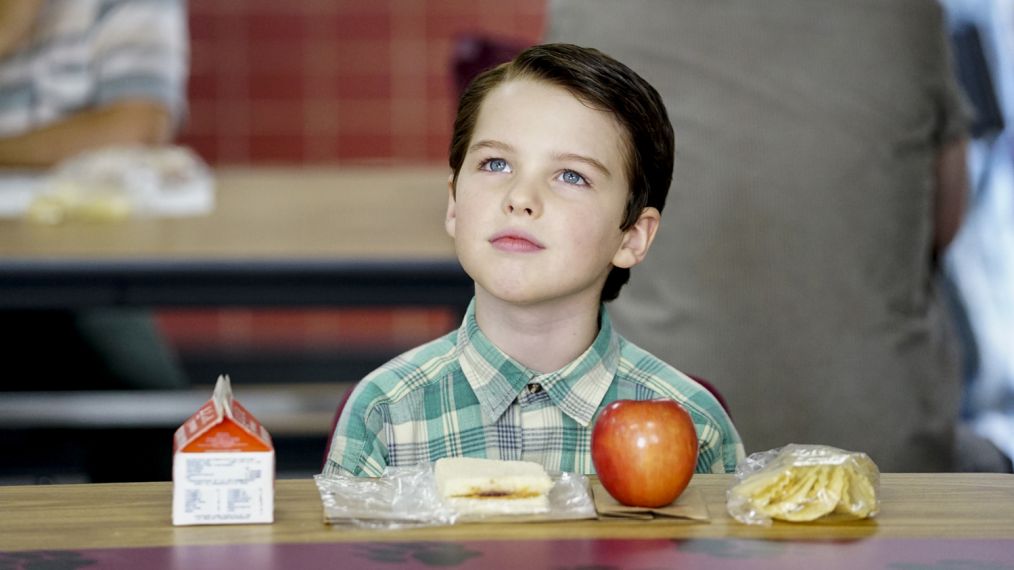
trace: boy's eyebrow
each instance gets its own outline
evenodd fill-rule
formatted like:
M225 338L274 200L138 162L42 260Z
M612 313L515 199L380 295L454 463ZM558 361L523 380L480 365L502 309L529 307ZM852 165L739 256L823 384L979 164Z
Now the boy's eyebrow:
M554 160L565 161L575 161L584 163L597 170L605 176L612 177L610 170L601 162L591 157L575 153L556 153L552 156ZM492 149L507 152L514 152L514 147L504 142L493 140L482 140L471 145L467 151L470 152L482 149Z
M486 148L498 150L506 152L513 152L514 148L510 145L501 141L491 140L482 140L471 145L467 151L470 152Z
M589 166L598 170L607 178L611 177L611 173L605 165L599 161L591 157L574 153L558 153L553 155L554 160L569 161L574 161L581 162Z

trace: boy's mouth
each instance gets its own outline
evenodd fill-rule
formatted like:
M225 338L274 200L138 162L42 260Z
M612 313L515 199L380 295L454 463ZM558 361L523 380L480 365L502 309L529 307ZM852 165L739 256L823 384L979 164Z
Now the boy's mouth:
M495 234L489 241L492 246L499 250L509 252L532 252L544 249L544 246L533 237L521 232L514 230L510 230Z

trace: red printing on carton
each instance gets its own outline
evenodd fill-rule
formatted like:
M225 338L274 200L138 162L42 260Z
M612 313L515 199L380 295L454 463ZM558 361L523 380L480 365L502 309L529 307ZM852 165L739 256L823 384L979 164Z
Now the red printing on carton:
M269 451L273 449L271 438L267 431L254 417L249 411L233 399L230 385L226 379L217 384L212 398L204 404L178 428L174 436L173 451L197 452L210 451Z

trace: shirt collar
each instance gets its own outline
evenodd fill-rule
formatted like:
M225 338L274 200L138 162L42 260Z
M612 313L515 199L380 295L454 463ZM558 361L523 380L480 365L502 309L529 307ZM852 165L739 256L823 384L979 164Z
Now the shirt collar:
M585 428L590 426L595 413L615 375L619 359L619 339L614 333L607 311L601 306L599 315L600 329L591 346L577 358L556 371L542 374L527 368L501 351L480 330L475 318L475 299L469 305L457 336L457 345L462 371L477 397L486 421L493 423L500 417L528 384L537 382L562 411Z

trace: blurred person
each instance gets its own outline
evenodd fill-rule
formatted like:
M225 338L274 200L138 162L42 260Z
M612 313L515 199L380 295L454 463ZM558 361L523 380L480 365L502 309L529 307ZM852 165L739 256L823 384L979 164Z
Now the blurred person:
M0 166L45 167L85 150L112 144L159 144L169 142L185 111L185 82L188 64L184 0L6 0L0 4Z
M82 151L109 145L145 144L154 145L170 142L185 113L185 82L189 62L185 0L3 0L0 4L0 168L47 168ZM0 389L176 388L186 384L184 375L147 313L126 309L67 311L7 311L0 315L0 344L10 359L23 362L24 380L6 380Z
M660 89L678 135L671 214L659 230L654 254L636 270L628 292L613 308L617 328L652 353L714 383L726 399L749 453L794 443L820 443L868 453L884 471L945 471L953 469L960 383L954 336L934 283L940 258L961 224L967 189L965 158L968 111L955 83L940 6L933 0L767 0L613 2L606 0L551 0L546 40L582 43L615 54Z
M969 471L1011 471L1014 454L1014 275L1014 141L1011 130L1014 107L1014 4L1006 0L944 0L956 39L966 45L958 45L959 65L965 68L961 75L977 111L969 153L972 192L967 219L945 258L945 268L955 295L957 313L964 317L962 332L964 355L965 392L962 406L963 417L972 433L987 440L989 445L978 444L978 453L961 455L961 469Z

